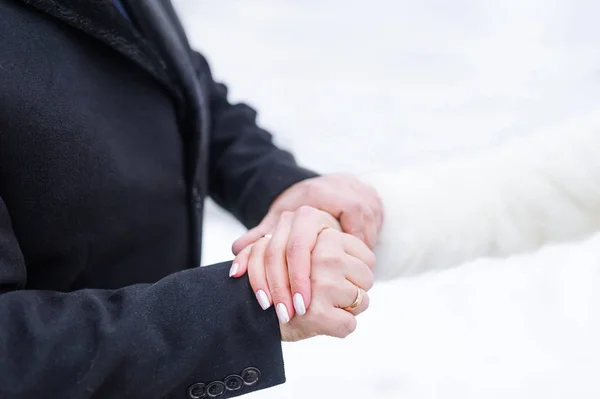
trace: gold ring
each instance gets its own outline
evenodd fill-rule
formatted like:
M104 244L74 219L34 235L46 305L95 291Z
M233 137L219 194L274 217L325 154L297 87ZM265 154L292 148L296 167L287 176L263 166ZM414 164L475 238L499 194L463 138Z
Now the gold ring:
M356 286L357 291L357 295L356 298L352 304L344 308L343 309L349 312L350 312L356 309L362 303L363 299L363 291L360 287Z

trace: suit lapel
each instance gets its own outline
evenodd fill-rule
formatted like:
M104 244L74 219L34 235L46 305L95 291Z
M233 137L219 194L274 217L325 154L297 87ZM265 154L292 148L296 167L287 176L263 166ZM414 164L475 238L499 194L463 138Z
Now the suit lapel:
M119 52L137 64L164 85L174 95L179 99L180 95L172 78L167 72L166 63L150 43L139 34L130 21L125 18L114 5L111 0L18 0L65 23L95 38Z

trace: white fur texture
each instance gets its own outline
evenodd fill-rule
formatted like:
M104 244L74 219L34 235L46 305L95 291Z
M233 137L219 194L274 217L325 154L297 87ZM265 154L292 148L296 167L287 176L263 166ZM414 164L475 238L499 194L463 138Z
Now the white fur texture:
M530 136L513 140L500 147L465 158L399 171L367 174L362 177L379 191L384 203L386 216L376 253L378 257L376 276L381 280L455 266L480 257L500 257L534 250L545 244L577 240L587 237L600 229L600 109L598 112L576 117L566 124L549 128Z

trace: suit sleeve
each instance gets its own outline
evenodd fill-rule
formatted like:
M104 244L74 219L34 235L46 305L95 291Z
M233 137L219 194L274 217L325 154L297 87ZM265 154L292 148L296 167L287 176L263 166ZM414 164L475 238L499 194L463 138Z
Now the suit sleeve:
M287 188L302 180L318 176L316 173L300 167L290 153L275 146L269 133L258 126L256 120L257 112L246 104L231 104L228 100L226 86L213 80L208 63L200 53L193 53L194 64L204 83L208 86L212 125L210 141L209 195L219 204L230 212L248 228L252 227L260 222L277 196Z
M226 263L188 270L171 275L156 283L131 286L117 290L84 290L67 293L27 290L25 262L12 228L7 209L0 198L0 397L13 399L45 397L54 398L191 398L223 392L219 398L229 398L283 383L284 377L279 326L274 311L264 311L258 306L246 279L228 279Z

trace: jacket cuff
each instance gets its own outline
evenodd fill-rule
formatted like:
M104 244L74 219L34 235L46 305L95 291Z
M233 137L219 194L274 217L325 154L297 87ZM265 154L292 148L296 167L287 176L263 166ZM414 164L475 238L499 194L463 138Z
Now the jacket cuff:
M257 179L251 187L241 208L241 220L245 227L249 229L254 227L260 223L267 213L271 205L281 193L293 185L304 180L320 176L318 173L302 168L295 164L282 164L270 165L257 174Z
M225 313L230 320L219 320L221 317L213 318L210 322L221 324L222 334L217 337L204 337L213 340L208 353L202 353L199 359L198 373L191 374L185 380L169 397L173 399L180 398L196 399L217 397L223 399L232 398L285 383L285 376L279 323L273 307L265 311L258 305L246 275L236 279L226 278L231 262L203 267L204 271L221 275L230 287L223 287L230 294L226 303L215 304L229 309ZM214 326L207 326L208 331L214 330ZM200 302L197 306L204 306Z

